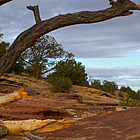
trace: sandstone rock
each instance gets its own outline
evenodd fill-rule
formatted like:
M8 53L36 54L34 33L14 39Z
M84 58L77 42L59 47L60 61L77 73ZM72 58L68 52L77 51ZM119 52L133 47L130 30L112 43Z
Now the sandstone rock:
M139 120L140 114L140 109L138 106L137 108L133 108L128 110L110 113L109 114L105 114L97 115L92 117L88 117L81 121L75 125L70 127L69 128L56 131L47 133L39 134L39 136L50 136L48 137L53 138L56 140L110 140L114 139L119 140L139 140L140 138L139 129L140 131L140 118Z
M25 98L12 103L2 107L0 107L0 116L1 118L5 118L9 120L18 120L35 119L43 119L41 120L48 119L62 119L66 117L70 117L71 116L68 112L63 109L60 107L64 105L64 102L53 100L45 98L39 97L41 96L33 97L29 96ZM59 106L56 105L59 104Z
M25 91L28 92L28 95L33 95L31 96L39 95L44 96L48 98L53 98L70 99L74 99L81 98L81 96L83 100L87 100L111 102L111 103L116 102L114 103L119 103L119 101L116 97L111 94L97 89L73 85L72 87L72 91L73 92L64 94L60 93L53 94L50 90L52 86L45 81L46 80L35 79L34 77L30 77L26 75L22 75L8 74L3 75L5 76L0 77L0 87L3 91L0 92L5 93L10 93L14 91L14 90L18 90L19 88L24 87Z
M81 104L76 101L78 100L72 100L64 99L66 100L54 99L44 98L40 96L28 96L25 98L9 104L0 108L0 116L1 118L5 118L9 120L17 120L36 119L43 119L41 120L48 119L62 119L68 117L73 118L71 117L80 118L86 112L88 112L88 116L94 115L97 114L107 113L109 111L116 111L116 107L95 106L91 105Z
M139 139L137 130L136 133L132 129L139 130L139 127L135 127L135 125L139 124L138 114L140 113L137 109L134 108L135 112L131 109L131 112L127 111L122 113L120 110L128 109L126 108L115 107L118 105L119 101L116 97L109 93L98 90L91 88L84 87L78 86L73 86L72 93L52 93L50 90L52 86L43 80L38 80L32 77L25 75L21 76L12 74L6 74L0 78L0 89L1 95L8 94L15 90L20 89L18 88L24 87L27 92L33 96L28 96L24 99L17 101L2 107L0 107L0 118L6 118L9 120L18 120L35 119L39 119L43 120L48 119L63 119L67 117L71 118L75 117L78 118L83 116L84 120L74 126L69 128L47 133L40 134L40 136L45 136L49 135L49 139L70 140L101 140L118 139L116 140L128 139L127 133L129 133L129 138L135 139ZM3 140L28 140L24 137L9 137L2 139ZM77 98L81 98L83 100L83 104L77 102ZM130 133L128 132L131 131L135 133ZM136 119L137 123L133 121ZM98 115L102 113L104 115ZM88 117L92 115L94 117ZM125 135L125 137L122 136Z
M90 100L92 101L83 101L84 104L98 106L118 106L119 103L117 102L111 102L107 101L109 102L105 101L94 101Z

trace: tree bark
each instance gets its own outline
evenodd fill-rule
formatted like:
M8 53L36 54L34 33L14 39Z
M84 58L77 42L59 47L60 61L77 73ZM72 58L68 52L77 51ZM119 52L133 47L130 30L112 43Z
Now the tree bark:
M40 22L41 20L39 12L39 8L37 4L36 6L27 6L27 10L28 9L33 11L36 23Z
M96 11L84 11L71 14L71 13L63 15L59 15L55 17L51 18L47 20L41 21L35 24L35 25L21 33L15 40L7 51L4 56L0 58L0 76L1 76L11 67L13 63L15 63L18 58L22 52L26 50L28 48L34 45L34 44L38 38L45 34L63 27L79 24L88 24L100 22L111 19L116 17L123 16L132 15L130 14L134 13L128 10L135 10L137 9L137 5L129 0L119 0L116 2L112 1L114 0L109 0L111 5L113 5L109 8L104 10Z
M13 1L11 0L0 0L0 6L7 3Z
M5 126L2 128L7 128L4 132L0 131L0 135L4 135L6 134L10 136L24 136L25 132L24 134L23 132L27 131L32 133L33 135L41 133L53 131L65 128L67 128L82 120L82 118L77 118L71 119L73 118L66 118L68 119L58 120L51 119L43 120L30 119L28 120L23 120L11 121L13 120L7 121L9 120L0 122L0 126ZM8 128L8 133L7 131Z
M47 140L47 136L46 138L40 137L34 135L30 132L28 131L24 131L23 134L28 138L31 140Z
M0 106L3 106L11 102L24 98L27 96L27 92L25 92L23 88L22 88L18 90L13 93L5 95L6 96L1 96L0 99Z

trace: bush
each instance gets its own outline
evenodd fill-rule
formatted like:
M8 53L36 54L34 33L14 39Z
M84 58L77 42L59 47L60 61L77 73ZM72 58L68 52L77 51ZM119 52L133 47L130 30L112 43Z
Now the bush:
M52 84L53 88L52 89L53 92L69 92L72 86L72 82L68 77L54 76L50 76L52 75L48 76L48 82Z
M137 100L133 100L128 97L124 100L120 101L119 105L122 106L134 107L135 106L140 106L140 102Z
M130 86L124 87L123 86L119 89L122 91L127 93L127 97L128 96L133 99L137 99L137 95L139 95L129 87Z
M89 85L87 79L87 73L85 71L85 66L83 66L81 62L77 62L73 59L66 59L68 60L58 62L58 64L56 66L54 71L51 75L53 76L58 75L56 76L61 76L70 78L73 84L76 85L83 86L87 86Z
M119 92L118 96L122 98L124 98L124 94L121 92Z
M83 103L83 101L82 97L78 97L80 98L77 98L77 100L79 103Z

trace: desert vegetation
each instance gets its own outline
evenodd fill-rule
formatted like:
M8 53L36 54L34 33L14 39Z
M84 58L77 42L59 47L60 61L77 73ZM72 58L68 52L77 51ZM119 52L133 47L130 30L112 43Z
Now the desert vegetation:
M34 6L27 6L27 9L33 12L36 24L24 31L20 33L16 39L10 44L2 40L3 35L1 32L0 37L0 77L4 75L7 72L13 72L17 74L20 74L24 72L31 76L36 77L37 81L43 77L43 75L51 71L54 71L46 77L47 81L51 83L53 87L52 90L54 92L70 92L72 85L76 85L88 87L98 89L105 91L104 95L108 96L112 98L116 96L115 91L118 90L120 91L119 96L121 99L120 106L139 106L139 91L137 92L133 91L130 87L122 87L119 89L117 84L113 81L104 80L101 84L101 80L88 81L88 76L85 70L85 66L83 66L81 62L76 62L73 54L68 52L56 41L54 37L45 35L50 32L64 27L69 26L80 24L88 24L100 22L108 20L117 17L127 16L133 14L132 10L140 10L140 3L135 3L129 0L116 0L118 1L109 0L111 7L103 10L95 11L82 11L75 13L70 13L62 15L60 14L56 16L46 20L41 21L38 5ZM47 139L47 137L41 138L32 134L35 134L44 132L48 132L49 126L53 128L56 122L56 127L62 125L59 129L66 128L77 122L82 119L65 119L60 121L54 120L46 120L42 121L40 120L12 121L8 121L0 120L0 137L4 137L6 135L11 135L18 136L20 135L25 136L32 140L36 140ZM13 0L0 0L0 6L10 2ZM47 113L42 111L36 113L44 117ZM83 98L80 97L76 99L80 103L84 103ZM90 95L95 94L91 90ZM16 92L16 96L21 93ZM123 95L124 91L128 95ZM112 94L109 96L107 92ZM86 99L92 98L88 96ZM51 131L56 130L56 129L51 129ZM31 84L35 84L35 81ZM99 93L99 90L95 91ZM45 103L47 102L44 98ZM27 100L30 102L32 100ZM94 103L92 101L92 106ZM18 87L19 85L15 85ZM36 98L34 101L38 99ZM74 112L70 112L71 114ZM79 137L79 133L77 136Z
M85 70L85 66L82 65L82 62L77 62L74 58L74 54L70 53L63 49L62 45L57 42L54 37L45 35L38 39L35 45L23 52L16 62L12 65L10 69L7 71L8 73L13 72L16 74L20 74L24 72L38 79L38 78L42 78L42 75L52 71L51 73L46 76L48 82L50 82L53 86L52 91L55 92L70 92L72 85L86 86L87 87L98 89L103 91L108 92L115 96L116 96L115 91L119 89L119 93L118 96L121 98L139 99L139 91L136 92L133 90L128 86L123 86L119 87L114 81L110 81L104 80L102 83L99 79L89 80L88 79L88 75ZM2 38L3 34L1 33L0 51L1 57L4 55L10 44L9 43L2 40ZM130 100L128 99L125 101L127 102ZM126 93L125 95L123 94Z

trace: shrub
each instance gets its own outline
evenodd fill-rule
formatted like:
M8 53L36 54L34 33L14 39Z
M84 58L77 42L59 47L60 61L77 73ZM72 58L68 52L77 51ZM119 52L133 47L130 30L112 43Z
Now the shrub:
M79 103L83 103L83 101L82 97L78 97L80 98L77 98L77 100Z
M69 77L74 85L84 86L88 86L89 85L87 79L87 73L85 71L85 66L83 66L81 62L77 62L73 59L66 59L68 60L58 62L58 64L56 66L54 72L50 75L54 76L56 75L65 77Z
M125 87L122 86L120 89L122 91L127 93L127 97L128 96L133 99L137 99L137 93L130 88L129 86Z
M48 76L48 82L52 84L53 88L52 89L53 92L69 92L72 86L72 82L68 77L54 76L50 76L52 75Z
M134 107L135 106L140 106L140 102L137 100L133 100L128 97L124 100L120 101L119 105L122 106Z
M121 92L119 92L118 96L122 98L124 98L124 94Z

